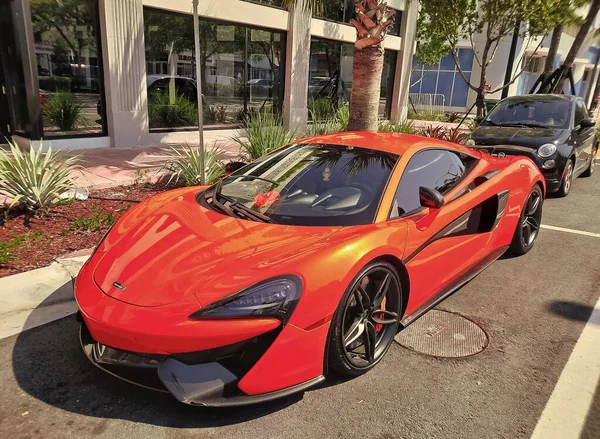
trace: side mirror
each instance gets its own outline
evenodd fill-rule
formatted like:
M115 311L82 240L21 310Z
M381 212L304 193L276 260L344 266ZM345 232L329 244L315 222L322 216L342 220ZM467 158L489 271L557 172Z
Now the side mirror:
M419 194L420 202L421 206L431 208L441 208L444 204L444 198L442 194L438 191L434 189L426 187L421 186L419 189Z
M590 128L595 126L596 122L594 119L590 118L586 118L582 120L580 124L581 128Z

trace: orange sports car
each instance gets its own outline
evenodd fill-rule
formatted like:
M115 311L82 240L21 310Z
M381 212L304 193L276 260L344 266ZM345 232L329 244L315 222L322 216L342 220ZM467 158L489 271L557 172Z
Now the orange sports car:
M265 401L309 388L332 372L355 376L372 369L385 355L397 333L462 286L507 250L520 255L530 251L538 236L545 190L543 177L531 159L515 156L500 158L451 143L411 135L349 132L308 138L286 146L247 165L213 186L182 188L152 197L126 212L105 237L77 277L75 294L80 310L82 347L95 366L131 382L173 394L179 400L188 404L223 406Z

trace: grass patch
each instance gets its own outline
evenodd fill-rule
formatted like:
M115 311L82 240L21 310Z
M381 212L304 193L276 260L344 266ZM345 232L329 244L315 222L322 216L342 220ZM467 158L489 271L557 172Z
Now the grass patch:
M116 221L112 213L106 213L101 209L93 208L94 217L86 217L82 216L75 219L71 226L71 230L73 231L94 232L109 228Z
M28 239L35 239L41 236L43 234L42 230L34 233L21 235L11 239L0 242L0 265L19 259L12 253L17 249L26 246Z

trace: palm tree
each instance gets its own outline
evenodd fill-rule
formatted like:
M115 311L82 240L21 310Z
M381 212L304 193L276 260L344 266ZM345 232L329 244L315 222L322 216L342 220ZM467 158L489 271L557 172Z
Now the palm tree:
M394 10L388 7L384 0L359 0L355 2L356 12L356 19L351 20L357 31L353 65L353 79L350 103L350 116L347 130L358 130L377 131L378 125L378 114L380 95L380 85L384 59L383 41L388 29L394 22L392 18ZM283 6L288 8L306 5L314 11L322 11L325 0L282 0Z

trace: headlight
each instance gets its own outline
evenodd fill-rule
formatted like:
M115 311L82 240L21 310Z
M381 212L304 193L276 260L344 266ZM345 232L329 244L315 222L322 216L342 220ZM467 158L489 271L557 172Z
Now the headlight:
M556 151L557 150L556 145L548 143L543 145L538 149L537 153L539 157L543 158L547 158L553 155Z
M192 319L255 317L275 317L287 322L301 295L302 285L300 278L292 274L267 280L218 301L190 315Z
M470 139L472 138L468 139L465 143L465 144L467 147L471 147L475 146L475 142L474 139Z

